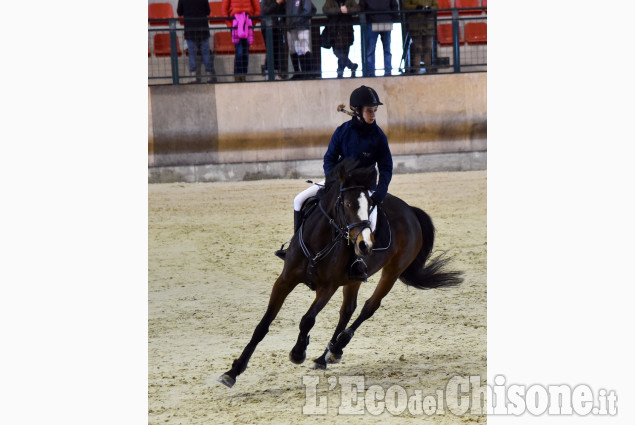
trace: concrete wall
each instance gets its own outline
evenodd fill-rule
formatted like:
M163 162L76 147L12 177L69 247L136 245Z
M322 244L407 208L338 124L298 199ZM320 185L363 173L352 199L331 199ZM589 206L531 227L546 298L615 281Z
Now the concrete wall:
M149 86L149 181L164 181L156 176L166 175L166 167L212 166L216 164L252 164L267 162L288 162L321 160L334 130L350 117L335 110L338 104L347 104L351 91L363 84L371 86L377 91L384 105L378 109L377 121L388 137L393 157L437 154L469 154L466 158L476 158L477 167L484 168L484 156L473 153L486 153L487 111L487 73L482 73L379 78L333 79L304 81L260 82L238 84ZM168 174L175 178L173 168Z

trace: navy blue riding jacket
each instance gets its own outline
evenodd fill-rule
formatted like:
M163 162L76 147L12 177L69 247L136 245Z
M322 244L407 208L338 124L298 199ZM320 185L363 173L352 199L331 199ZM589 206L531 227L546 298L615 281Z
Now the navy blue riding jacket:
M387 193L389 184L392 178L393 162L387 138L376 122L369 124L354 118L338 127L332 137L324 158L324 173L328 176L335 166L344 158L353 158L358 160L360 168L377 165L379 173L379 180L372 197L376 203L382 202Z

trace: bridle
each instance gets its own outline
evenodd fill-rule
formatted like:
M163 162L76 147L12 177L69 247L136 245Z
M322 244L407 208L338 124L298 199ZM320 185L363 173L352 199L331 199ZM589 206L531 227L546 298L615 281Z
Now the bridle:
M310 261L311 265L314 266L323 258L330 253L340 240L345 239L350 245L350 230L361 227L360 232L367 228L371 228L369 220L364 220L352 223L347 222L343 209L342 193L356 189L364 189L366 186L356 185L354 186L340 187L338 196L335 202L335 218L331 217L324 208L321 201L317 203L320 210L336 233L335 237L331 241L327 246L314 255L312 255L309 249L304 242L303 237L303 231L304 223L300 226L299 233L299 242L302 250L305 255ZM369 212L369 218L372 211L377 206L373 206Z
M365 189L365 186L357 185L356 186L344 187L340 187L338 198L337 198L335 207L336 211L336 216L339 212L343 219L344 225L343 227L346 231L345 235L348 242L350 242L350 230L361 227L360 233L366 228L371 229L370 222L369 220L363 220L358 222L350 223L347 222L346 217L341 208L343 202L341 196L344 192L356 189ZM375 207L374 205L368 212L369 217ZM324 214L326 214L324 210L322 210Z

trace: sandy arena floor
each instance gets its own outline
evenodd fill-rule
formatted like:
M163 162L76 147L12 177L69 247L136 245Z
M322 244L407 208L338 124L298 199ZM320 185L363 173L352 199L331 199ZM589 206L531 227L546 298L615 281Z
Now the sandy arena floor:
M312 359L321 354L337 323L341 301L341 289L318 316L304 365L292 365L287 356L297 338L299 322L315 295L303 284L289 296L269 332L255 352L248 367L231 390L215 381L241 352L265 310L272 285L281 270L283 262L272 254L292 233L292 197L307 186L303 180L267 180L254 182L149 185L149 346L149 424L376 423L486 423L485 415L453 415L446 406L443 414L427 414L400 401L374 399L394 407L381 409L382 404L374 404L361 415L337 414L343 399L351 401L341 384L343 376L364 376L365 389L379 384L387 394L398 394L389 387L399 385L409 396L436 397L454 375L486 377L486 171L395 175L389 191L430 214L437 229L435 251L449 250L456 257L451 267L466 272L462 286L440 290L421 291L397 282L373 317L362 325L344 352L343 361L324 371L311 370ZM355 318L378 281L379 273L361 287ZM317 399L309 397L302 376L318 377ZM315 413L326 407L326 414L303 414L303 407ZM353 406L365 406L362 398L352 401Z

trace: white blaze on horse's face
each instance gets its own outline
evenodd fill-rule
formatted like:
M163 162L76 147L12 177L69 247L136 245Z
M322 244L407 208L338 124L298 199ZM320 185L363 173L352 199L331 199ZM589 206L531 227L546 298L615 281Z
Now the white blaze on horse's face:
M371 251L373 246L374 240L372 233L369 227L364 227L356 239L355 248L356 255L361 256L368 255ZM357 213L360 222L369 220L369 202L367 192L361 191L358 200L359 209Z

